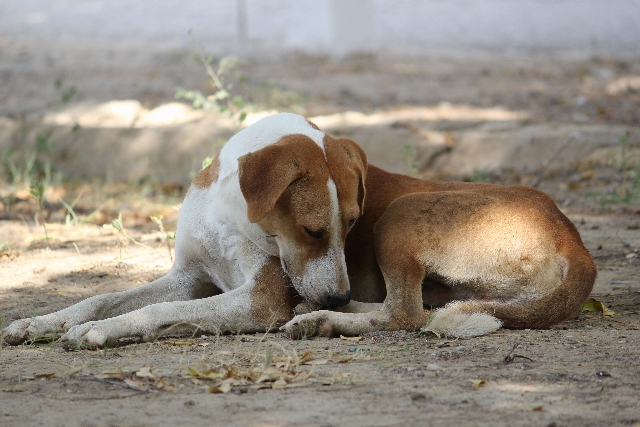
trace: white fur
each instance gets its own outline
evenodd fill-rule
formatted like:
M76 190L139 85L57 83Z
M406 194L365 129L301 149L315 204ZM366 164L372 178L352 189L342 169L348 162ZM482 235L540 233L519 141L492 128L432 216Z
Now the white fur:
M192 328L196 324L208 330L242 330L246 332L264 329L264 325L251 324L251 290L255 283L255 276L269 259L269 255L276 256L280 253L277 243L258 226L248 220L246 202L240 189L238 173L238 158L276 143L284 136L292 134L303 134L309 137L324 151L324 133L313 128L305 118L287 112L267 117L238 133L228 142L219 155L220 167L218 180L207 188L190 187L183 203L176 235L176 262L169 273L156 281L129 291L92 297L64 310L31 319L23 319L12 323L5 331L5 340L16 344L33 335L60 330L69 330L62 339L98 346L113 342L120 337L140 336L150 340L167 327L182 322ZM225 293L221 295L189 301L211 292L210 281Z
M238 172L238 158L276 143L284 136L292 134L303 134L308 136L323 149L324 133L315 129L303 117L289 113L281 113L263 119L233 136L219 154L220 168L218 180L209 187L202 189L192 186L184 200L177 232L176 254L192 254L204 263L216 283L222 290L227 291L241 286L255 274L267 259L267 255L279 256L279 249L276 241L257 225L248 221L246 201L241 193Z
M495 317L489 314L481 312L467 313L461 312L459 308L460 302L453 302L435 311L435 315L423 330L433 332L451 337L467 338L484 335L498 330L502 325L501 321Z

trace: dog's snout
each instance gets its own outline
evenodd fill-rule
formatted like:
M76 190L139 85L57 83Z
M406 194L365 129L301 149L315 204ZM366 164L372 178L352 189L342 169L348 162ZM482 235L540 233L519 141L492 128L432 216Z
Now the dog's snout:
M350 302L350 289L344 294L336 293L327 296L325 305L330 308L334 308L344 306Z

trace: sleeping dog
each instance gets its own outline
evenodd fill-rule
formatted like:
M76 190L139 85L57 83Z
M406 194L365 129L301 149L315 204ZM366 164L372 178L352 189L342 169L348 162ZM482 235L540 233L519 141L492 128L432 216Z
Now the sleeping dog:
M269 116L236 134L221 151L218 157L196 176L184 199L176 233L175 264L165 276L134 290L95 296L58 312L13 322L4 330L4 340L16 345L40 333L66 331L61 340L73 345L96 347L114 344L118 338L136 336L149 342L168 330L173 334L264 331L280 328L293 335L352 335L375 331L424 328L451 336L468 337L490 333L500 328L544 328L572 317L591 292L596 276L595 266L574 225L561 213L549 196L530 188L468 183L441 183L390 173L368 164L364 150L349 139L331 137L301 116L285 113ZM294 310L302 301L323 309L296 315Z

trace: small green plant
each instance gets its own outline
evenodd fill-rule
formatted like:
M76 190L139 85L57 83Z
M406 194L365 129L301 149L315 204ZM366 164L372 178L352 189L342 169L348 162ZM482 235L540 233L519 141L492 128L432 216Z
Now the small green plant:
M9 244L5 241L5 242L0 243L0 258L5 256L10 258L17 255L19 253L17 249L13 246Z
M194 59L202 63L210 80L209 82L213 90L212 94L206 95L197 90L188 90L178 87L176 91L175 97L190 100L195 108L207 110L217 109L222 113L226 113L233 122L233 131L237 133L247 116L244 99L241 95L233 93L233 84L226 81L226 78L233 75L239 64L238 58L232 56L224 57L219 60L213 55L206 56L202 45L194 39L191 30L189 34L196 52ZM212 67L217 63L217 71Z
M72 86L66 89L64 88L63 79L58 78L55 82L55 87L59 92L60 90L61 102L62 105L67 105L71 101L73 97L77 95L77 90L75 86Z
M175 233L172 235L165 231L162 221L162 216L159 217L151 216L150 217L151 220L158 225L160 231L163 235L163 242L168 250L172 265L174 261L170 243L171 240L175 240Z
M405 160L406 166L407 168L406 173L413 177L418 177L419 173L416 160L417 150L415 146L406 144L402 147L401 152Z
M470 178L469 176L469 182L474 182L483 183L488 181L488 173L487 169L482 168L484 169L474 169L473 173L472 174Z
M60 197L60 203L64 206L67 211L65 218L65 223L67 228L69 228L73 225L78 225L80 222L76 214L74 209L76 205L82 197L82 193L81 193L69 204Z
M33 199L37 202L38 208L38 213L42 222L45 234L46 241L49 247L49 239L47 230L46 225L46 219L44 211L44 202L45 186L42 181L31 183L30 188L30 194Z
M122 217L121 212L116 220L115 218L111 223L107 224L103 224L103 228L110 228L114 229L118 231L118 235L117 244L120 250L120 262L122 259L122 250L125 246L126 242L129 241L135 244L143 247L148 248L148 246L142 243L137 241L127 233L123 225L122 221ZM120 236L124 237L124 242L120 237Z
M620 137L617 149L618 155L613 161L614 165L619 166L622 176L620 184L616 187L614 192L603 196L602 200L602 204L609 204L630 203L640 195L640 173L632 168L631 160L628 148L628 138L629 134L625 133ZM633 180L629 183L629 179Z
M37 134L35 141L35 147L26 149L19 151L13 148L4 149L0 154L0 179L5 180L12 185L24 185L29 186L33 181L38 180L42 181L48 186L59 184L62 180L62 174L54 169L49 157L51 152L55 145L52 141L52 131L50 130L45 132Z

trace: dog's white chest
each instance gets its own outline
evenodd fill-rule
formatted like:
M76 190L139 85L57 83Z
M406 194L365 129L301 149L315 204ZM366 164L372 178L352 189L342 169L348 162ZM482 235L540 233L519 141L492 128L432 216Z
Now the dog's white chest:
M213 189L196 189L192 188L186 197L183 204L178 227L176 245L176 262L187 264L197 262L221 290L227 291L240 287L253 277L262 265L266 262L268 255L251 241L237 225L225 218L225 212L234 208L228 206L229 201L225 201L221 194Z

